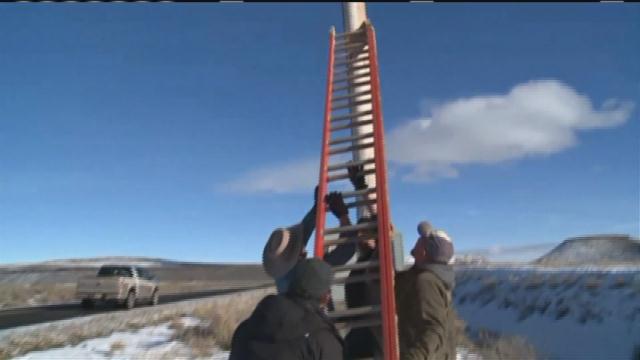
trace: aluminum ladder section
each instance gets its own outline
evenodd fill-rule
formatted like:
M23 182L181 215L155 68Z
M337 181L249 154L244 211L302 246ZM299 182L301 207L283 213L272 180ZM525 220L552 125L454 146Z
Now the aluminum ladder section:
M377 213L377 221L347 226L326 228L327 207L324 201L318 201L314 254L321 259L328 248L347 242L359 242L359 237L339 238L340 233L368 229L377 229L378 258L369 261L334 267L337 284L362 281L379 281L380 296L378 305L331 311L329 315L339 327L353 328L362 327L378 327L376 331L382 330L382 349L385 360L398 360L398 345L394 287L394 270L390 234L390 224L383 126L375 34L373 26L367 21L356 31L336 35L334 27L330 32L329 51L329 62L319 182L318 198L322 200L329 191L329 185L348 178L348 167L354 164L365 165L365 174L375 174L376 186L365 190L342 192L347 208L353 208L374 203ZM344 157L355 150L373 147L374 158L344 162ZM373 132L354 135L350 130L365 124L373 124ZM346 279L347 272L355 269L367 269L369 274ZM370 111L356 111L355 105L370 104ZM367 92L355 91L357 87L365 84L370 86ZM334 160L339 156L343 160Z

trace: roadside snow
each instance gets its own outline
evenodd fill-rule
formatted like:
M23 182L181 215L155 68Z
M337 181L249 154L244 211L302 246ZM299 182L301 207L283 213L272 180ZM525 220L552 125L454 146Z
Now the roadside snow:
M636 347L640 345L640 267L586 268L475 267L457 271L457 283L454 295L457 311L471 329L476 330L483 328L504 334L521 335L534 345L543 357L553 359L581 358L606 359L630 359Z
M93 360L108 359L148 359L171 358L191 358L191 349L183 343L172 339L174 331L168 322L160 325L147 327L134 331L124 331L116 332L108 336L87 340L73 346L68 346L41 351L31 352L14 359L27 360L72 359L89 359ZM228 360L228 352L216 349L210 360ZM182 322L185 327L194 326L200 323L199 319L191 317L183 317Z
M469 352L469 350L465 348L461 347L457 347L456 350L456 360L483 360L483 359L480 355L473 353Z
M69 346L41 351L31 352L13 360L39 360L76 359L99 360L108 359L112 360L192 358L191 351L185 344L172 339L174 331L170 327L170 322L159 325L146 327L139 330L130 332L126 331L116 332L108 336L87 340L74 346ZM457 351L456 360L483 360L480 356L470 352L466 349L459 347ZM213 355L205 360L228 360L230 352L216 349ZM183 317L182 322L185 327L195 326L201 323L200 319L189 317Z

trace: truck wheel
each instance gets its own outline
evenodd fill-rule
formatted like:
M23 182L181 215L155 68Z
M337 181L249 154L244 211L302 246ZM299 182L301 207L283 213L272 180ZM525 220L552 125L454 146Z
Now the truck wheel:
M94 307L94 303L92 299L88 299L86 298L81 300L81 307L85 309L90 309Z
M151 299L150 304L153 306L158 305L159 301L159 296L157 288L153 293Z
M126 297L124 305L125 305L126 309L131 309L135 307L136 297L135 291L131 290Z

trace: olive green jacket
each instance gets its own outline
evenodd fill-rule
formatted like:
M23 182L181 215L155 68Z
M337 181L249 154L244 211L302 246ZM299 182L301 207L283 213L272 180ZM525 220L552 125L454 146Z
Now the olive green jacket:
M397 274L395 287L396 291L396 306L398 317L399 345L401 360L453 360L457 357L455 351L454 312L451 293L454 285L455 276L451 266L442 264L430 264L420 267L415 266L408 270Z

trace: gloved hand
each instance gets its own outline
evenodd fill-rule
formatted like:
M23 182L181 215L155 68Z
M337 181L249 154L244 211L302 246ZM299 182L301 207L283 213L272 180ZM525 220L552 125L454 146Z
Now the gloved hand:
M348 210L345 204L341 193L337 192L330 192L326 197L326 201L331 212L338 218L345 215L348 215Z
M348 167L348 172L349 178L352 184L356 190L362 190L368 188L365 180L364 173L363 165L359 165L357 166L356 165Z

